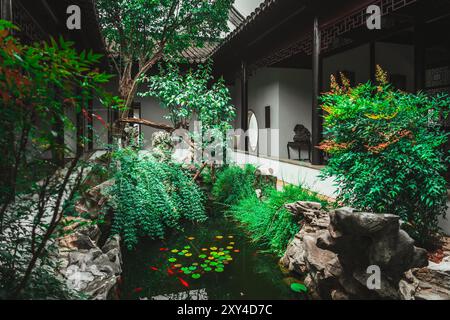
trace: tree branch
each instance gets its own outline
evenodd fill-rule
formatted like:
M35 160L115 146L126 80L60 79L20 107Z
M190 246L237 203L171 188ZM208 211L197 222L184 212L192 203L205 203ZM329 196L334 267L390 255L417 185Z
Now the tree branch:
M130 118L126 118L124 119L117 120L121 123L136 124L137 124L146 126L166 131L170 133L172 133L176 129L168 125L147 120L143 119Z

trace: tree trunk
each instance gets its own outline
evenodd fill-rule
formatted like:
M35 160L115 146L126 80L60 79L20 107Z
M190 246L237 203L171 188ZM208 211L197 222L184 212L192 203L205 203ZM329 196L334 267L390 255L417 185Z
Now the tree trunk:
M121 98L124 102L123 111L116 112L116 115L113 120L114 123L113 128L113 136L121 137L123 142L127 141L125 130L125 125L130 121L122 121L129 118L132 105L138 90L139 80L141 76L146 74L162 57L163 53L163 44L160 49L155 53L153 57L140 67L140 69L137 74L133 77L132 74L133 62L127 63L123 72L120 78L119 87L119 93Z

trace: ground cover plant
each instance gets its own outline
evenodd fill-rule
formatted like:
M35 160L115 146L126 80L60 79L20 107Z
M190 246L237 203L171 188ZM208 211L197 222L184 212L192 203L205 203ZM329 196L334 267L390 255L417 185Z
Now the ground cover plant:
M285 251L288 244L300 229L299 221L290 214L284 207L285 204L292 203L298 201L310 201L322 203L325 207L328 204L316 194L298 186L287 185L280 191L276 190L275 187L268 184L262 183L256 172L257 168L248 164L243 168L236 166L230 166L226 168L217 175L217 179L213 186L212 193L214 200L225 208L225 214L240 223L249 234L250 238L257 243L262 249L281 256ZM261 197L256 193L255 189L261 189Z

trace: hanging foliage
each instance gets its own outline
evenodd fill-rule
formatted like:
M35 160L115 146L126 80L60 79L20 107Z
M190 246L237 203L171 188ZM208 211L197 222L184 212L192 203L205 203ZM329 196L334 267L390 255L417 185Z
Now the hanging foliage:
M125 245L130 249L135 247L140 237L148 237L158 239L164 238L169 228L180 228L182 221L202 222L207 219L204 206L204 196L199 188L192 179L182 168L179 164L168 162L159 162L151 155L141 154L130 148L115 151L113 158L113 166L115 183L108 191L112 198L111 204L115 212L113 227L113 232L123 235Z

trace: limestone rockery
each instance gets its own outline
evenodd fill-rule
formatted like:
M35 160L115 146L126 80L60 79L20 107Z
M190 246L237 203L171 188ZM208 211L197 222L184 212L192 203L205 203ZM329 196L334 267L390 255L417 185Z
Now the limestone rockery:
M108 201L108 197L105 190L115 182L111 180L103 183L89 190L83 200L77 203L76 208L77 212L89 218L86 219L70 217L66 218L64 232L68 235L58 239L59 259L61 267L59 272L69 289L74 290L82 294L88 299L100 300L113 299L117 298L116 290L122 271L122 261L120 239L118 235L110 236L103 245L100 244L101 232L97 224L93 223L98 217L98 214L102 208Z
M301 221L301 230L290 244L281 262L288 270L306 277L305 283L310 289L312 298L319 299L428 299L450 299L448 288L450 284L450 274L444 265L430 270L426 250L415 247L413 239L402 229L399 217L394 215L357 212L350 208L343 208L328 212L322 209L320 203L298 202L286 205L287 209ZM379 282L371 276L375 275L379 269Z
M120 243L120 237L116 235L109 238L101 248L98 245L101 233L98 226L88 220L77 218L69 224L65 231L70 233L66 236L58 239L59 257L60 267L59 272L69 288L82 294L89 299L98 300L115 299L115 291L122 269L121 270L122 261Z

